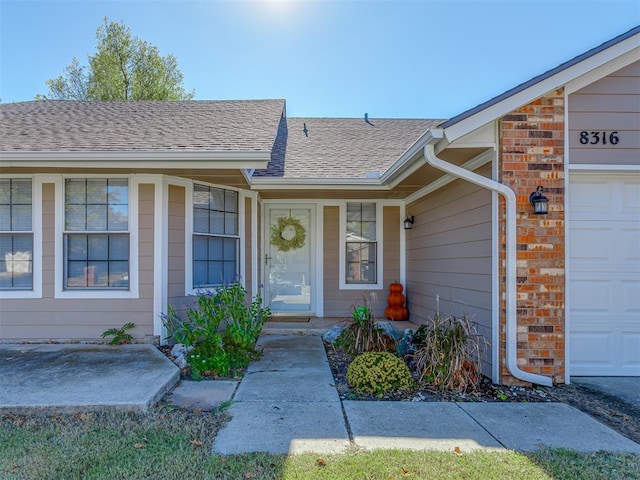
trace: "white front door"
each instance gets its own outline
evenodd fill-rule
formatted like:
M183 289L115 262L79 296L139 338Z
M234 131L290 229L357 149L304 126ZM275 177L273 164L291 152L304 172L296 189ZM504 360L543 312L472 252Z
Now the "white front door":
M265 299L273 315L312 315L314 310L315 291L313 281L314 266L313 261L313 228L315 217L315 206L295 205L279 205L266 205L265 216L266 220L265 243Z
M568 239L570 358L570 375L635 376L640 375L640 174L629 173L579 172L570 174Z

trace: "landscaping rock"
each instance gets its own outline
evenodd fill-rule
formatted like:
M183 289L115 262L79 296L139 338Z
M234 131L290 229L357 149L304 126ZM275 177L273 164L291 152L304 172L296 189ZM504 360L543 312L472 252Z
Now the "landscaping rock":
M401 339L398 344L397 349L399 356L404 356L413 352L412 338L413 332L411 329L405 329L404 333Z
M333 344L334 344L337 339L344 329L344 327L340 326L334 326L324 334L322 336L322 340L328 343Z
M184 354L181 354L177 357L173 361L176 366L182 370L188 366L188 362L186 358L186 354L182 353Z
M175 344L171 350L171 354L174 358L173 363L177 365L181 369L185 368L188 364L186 357L187 353L193 349L193 346L188 347L182 344Z
M392 323L393 322L385 321L379 321L381 322L376 322L376 326L379 328L384 330L392 339L397 340L400 338L399 334L396 330Z
M187 347L184 345L179 343L174 345L171 349L171 355L177 358L177 357L186 353L192 349L194 347Z

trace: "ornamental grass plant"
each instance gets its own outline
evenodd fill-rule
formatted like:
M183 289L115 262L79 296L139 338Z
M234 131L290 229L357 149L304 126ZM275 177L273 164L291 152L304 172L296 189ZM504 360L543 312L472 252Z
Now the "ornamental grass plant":
M372 351L380 352L389 350L394 348L394 340L390 338L386 331L375 324L375 318L372 312L371 305L378 299L374 291L367 295L363 296L363 304L358 306L352 306L352 311L351 320L349 324L341 333L335 343L336 347L342 348L347 353L353 356Z
M483 336L478 332L477 325L469 320L465 313L460 317L446 315L436 312L433 318L426 324L420 326L414 334L412 342L415 348L412 358L419 380L432 385L438 389L458 392L474 390L478 387L481 377L479 366L480 360L486 344Z

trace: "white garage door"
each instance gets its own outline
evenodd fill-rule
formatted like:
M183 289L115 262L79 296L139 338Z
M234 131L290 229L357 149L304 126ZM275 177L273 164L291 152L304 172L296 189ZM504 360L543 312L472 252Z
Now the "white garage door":
M570 175L569 200L568 252L569 258L569 289L570 375L640 376L640 173L571 173Z

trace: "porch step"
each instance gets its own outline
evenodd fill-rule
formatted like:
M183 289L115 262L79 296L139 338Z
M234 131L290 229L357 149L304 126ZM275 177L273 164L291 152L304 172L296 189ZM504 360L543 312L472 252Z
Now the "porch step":
M277 335L322 335L335 325L347 326L350 320L343 318L312 318L301 321L283 321L269 320L264 326L262 331L264 334ZM408 321L393 322L394 328L401 334L408 328L414 330L418 329L418 325ZM386 321L384 318L379 321Z
M262 332L263 334L272 335L322 335L331 328L334 324L325 323L319 324L315 324L308 321L302 322L288 322L269 321L264 326Z

